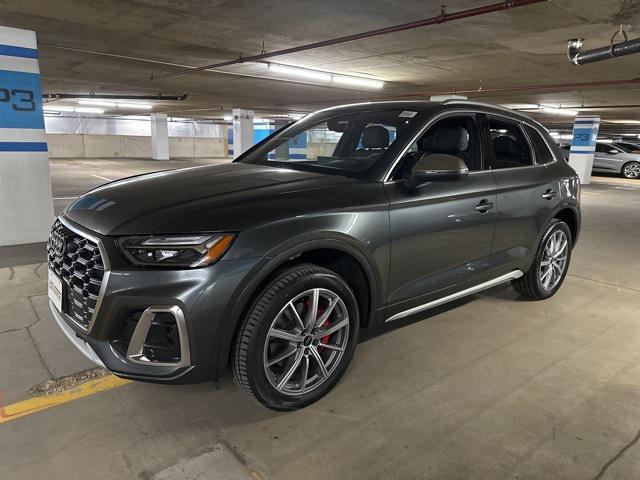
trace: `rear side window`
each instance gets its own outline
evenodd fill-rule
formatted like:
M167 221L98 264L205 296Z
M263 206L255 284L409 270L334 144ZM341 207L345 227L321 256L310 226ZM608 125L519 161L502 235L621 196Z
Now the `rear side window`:
M535 129L529 125L525 125L525 129L533 145L535 153L536 160L538 164L544 164L549 163L555 160L553 155L547 144L539 132Z
M530 145L518 123L494 118L489 118L489 127L491 142L490 148L493 154L490 160L490 165L492 169L499 169L512 168L533 165Z

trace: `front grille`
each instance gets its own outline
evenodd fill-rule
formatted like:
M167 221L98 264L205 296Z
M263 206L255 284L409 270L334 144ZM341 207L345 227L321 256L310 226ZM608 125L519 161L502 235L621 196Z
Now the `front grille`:
M63 296L62 309L74 322L85 329L89 327L96 307L105 271L104 262L97 244L69 229L58 220L52 228L47 247L49 268L59 276L63 283ZM63 245L62 250L59 245Z

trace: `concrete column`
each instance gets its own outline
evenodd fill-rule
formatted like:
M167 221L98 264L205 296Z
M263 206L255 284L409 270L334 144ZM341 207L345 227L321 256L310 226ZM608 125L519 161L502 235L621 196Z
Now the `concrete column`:
M275 152L275 158L279 160L283 160L288 161L290 157L290 146L288 141L276 147ZM274 129L278 130L283 127L290 123L288 120L276 119L274 122Z
M254 145L254 127L253 123L254 117L254 112L249 110L237 109L232 109L233 119L233 157L236 158L244 152Z
M170 158L169 151L169 140L168 133L167 114L153 113L150 116L151 122L152 158L158 160L167 160Z
M0 246L43 242L47 240L49 230L54 220L51 184L42 103L36 37L35 32L5 27L0 27L0 45L7 45L0 57L0 149Z
M569 163L579 176L581 184L590 184L595 151L600 122L600 117L576 117L574 123L573 134L573 138L570 151Z

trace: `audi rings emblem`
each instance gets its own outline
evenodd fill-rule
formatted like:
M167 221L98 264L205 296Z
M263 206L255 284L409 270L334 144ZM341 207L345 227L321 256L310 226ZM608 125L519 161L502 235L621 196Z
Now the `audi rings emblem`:
M50 240L50 244L52 248L54 253L58 256L62 256L66 249L66 240L63 234L59 231L55 231L51 233Z

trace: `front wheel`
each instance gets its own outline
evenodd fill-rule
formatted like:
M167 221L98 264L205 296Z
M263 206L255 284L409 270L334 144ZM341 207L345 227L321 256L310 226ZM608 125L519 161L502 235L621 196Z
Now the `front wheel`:
M546 299L554 295L562 284L566 276L571 256L572 246L572 236L568 224L555 218L547 228L538 247L537 251L530 269L521 277L512 282L514 289L523 296L536 300Z
M240 388L264 405L275 410L292 410L306 406L318 400L333 388L345 371L353 355L357 342L359 326L359 314L356 299L349 285L336 272L310 264L302 264L280 272L257 297L244 320L236 340L232 364L233 377Z
M640 162L633 161L625 164L622 169L622 177L629 179L640 179Z

